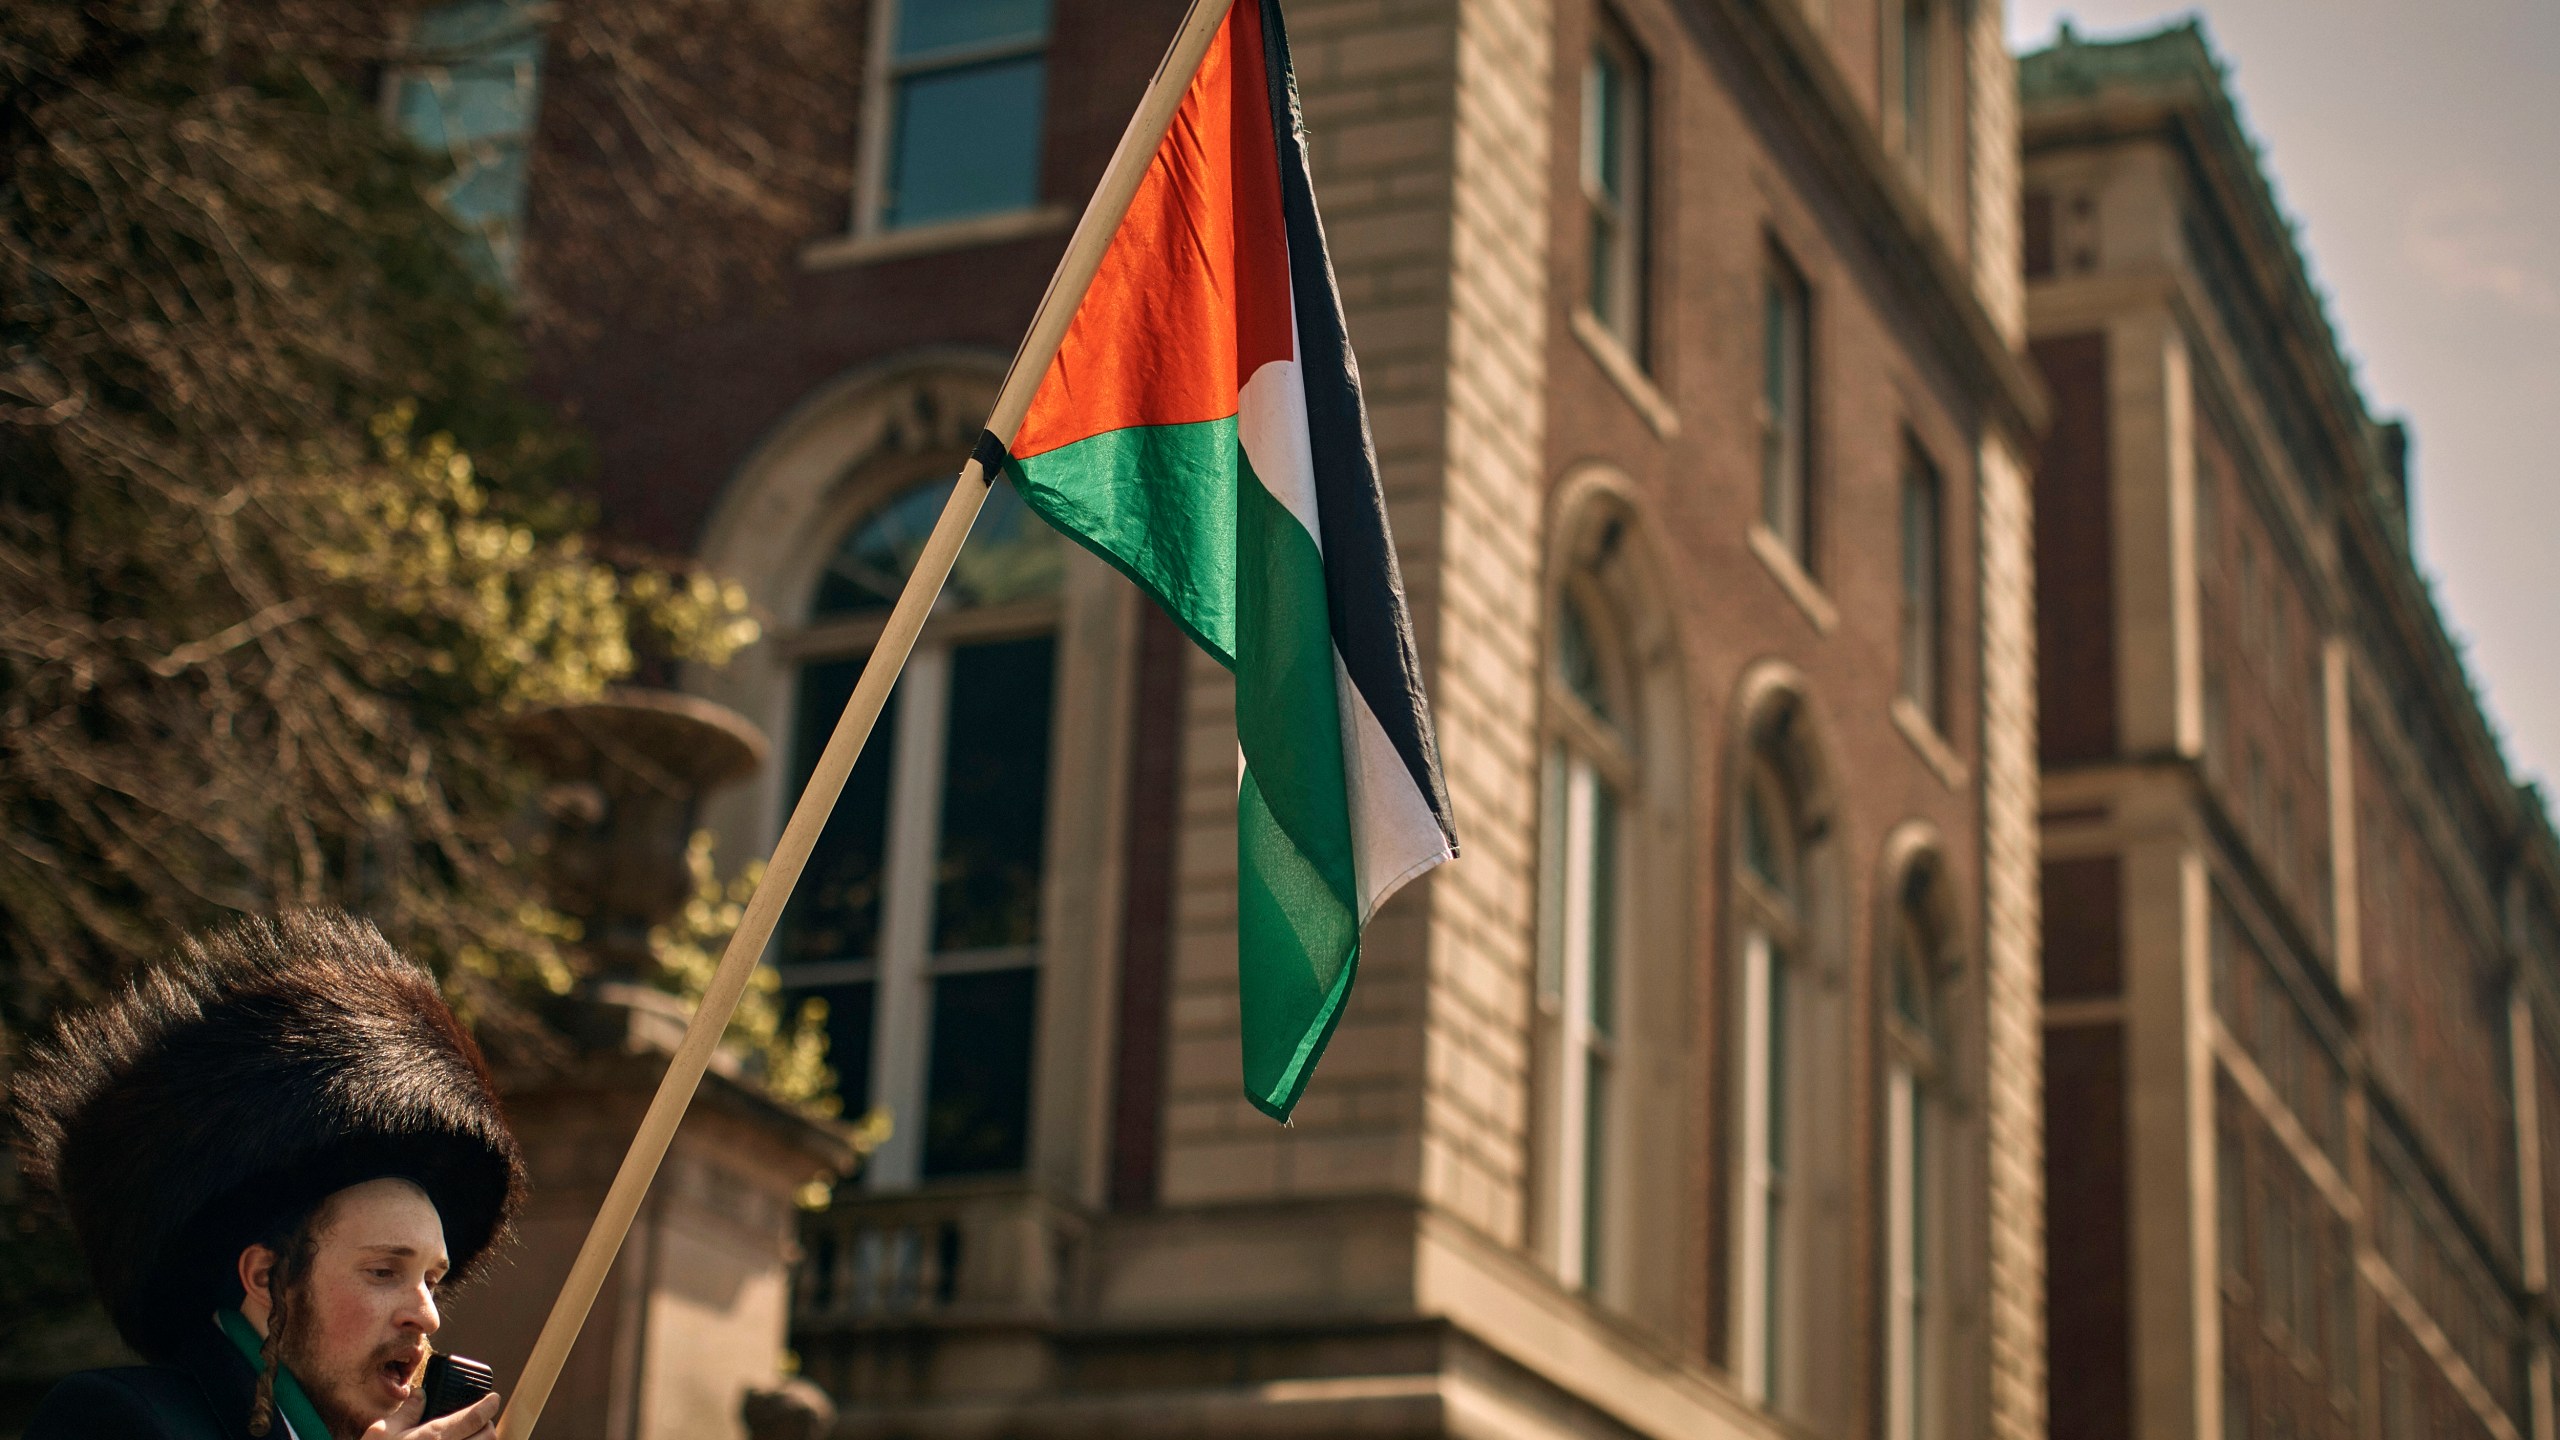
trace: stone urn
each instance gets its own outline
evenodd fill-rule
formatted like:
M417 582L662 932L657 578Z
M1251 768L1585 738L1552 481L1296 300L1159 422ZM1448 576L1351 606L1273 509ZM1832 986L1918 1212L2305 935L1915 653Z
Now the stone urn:
M765 737L742 714L713 702L671 690L614 689L598 699L537 709L516 723L518 748L548 781L542 800L551 835L545 878L553 903L582 923L583 945L603 979L628 981L647 974L649 931L680 911L691 890L685 855L703 797L758 771L769 753Z

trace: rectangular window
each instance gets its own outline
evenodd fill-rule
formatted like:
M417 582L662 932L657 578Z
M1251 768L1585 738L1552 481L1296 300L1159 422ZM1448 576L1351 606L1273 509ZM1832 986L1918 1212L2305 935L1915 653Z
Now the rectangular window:
M867 214L873 229L896 229L1027 209L1038 201L1047 49L1051 25L1050 0L897 0L892 11L884 1L884 15L876 35L877 51Z
M1943 731L1943 627L1944 623L1942 487L1938 472L1916 446L1906 445L1901 511L1901 690L1931 723Z
M1814 573L1809 473L1810 439L1809 296L1805 282L1792 264L1773 250L1763 284L1763 381L1759 407L1762 463L1762 522L1808 575Z
M451 161L451 173L433 192L436 202L465 233L466 252L487 278L502 285L513 281L526 200L528 159L536 116L543 41L543 10L527 0L465 0L421 10L411 23L399 65L393 72L390 102L395 128L422 151Z
M961 1176L1019 1173L1027 1161L1038 982L1039 903L1044 877L1056 636L956 643L929 635L912 657L820 838L780 927L778 966L786 995L827 1000L830 1059L848 1115L884 1107L898 1127L862 1173L866 1187L886 1191ZM864 665L860 656L813 661L802 668L798 711L798 772L804 784Z
M1646 342L1646 139L1649 123L1648 85L1642 57L1620 28L1603 16L1591 55L1584 93L1582 180L1587 219L1588 264L1587 297L1592 314L1641 364Z

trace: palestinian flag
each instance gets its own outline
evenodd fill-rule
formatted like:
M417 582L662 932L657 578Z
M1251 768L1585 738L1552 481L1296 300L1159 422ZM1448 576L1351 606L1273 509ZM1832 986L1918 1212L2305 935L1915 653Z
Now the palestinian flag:
M1300 117L1276 0L1234 0L1012 443L1007 475L1034 510L1131 577L1236 678L1240 749L1238 958L1244 1078L1250 1100L1275 1119L1287 1119L1338 1021L1355 972L1362 925L1405 882L1457 853L1356 368L1310 187Z

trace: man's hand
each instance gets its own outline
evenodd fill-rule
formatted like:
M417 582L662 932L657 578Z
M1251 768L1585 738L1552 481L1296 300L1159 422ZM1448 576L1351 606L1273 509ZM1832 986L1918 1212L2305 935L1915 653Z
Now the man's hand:
M435 1420L411 1426L406 1417L399 1416L375 1423L364 1432L362 1440L492 1440L501 1410L501 1396L492 1392L466 1408Z

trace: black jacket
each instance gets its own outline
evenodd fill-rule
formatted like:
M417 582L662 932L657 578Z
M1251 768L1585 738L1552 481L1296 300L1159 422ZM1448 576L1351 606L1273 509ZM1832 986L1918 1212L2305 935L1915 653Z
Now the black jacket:
M249 1363L207 1317L199 1336L183 1342L170 1363L86 1371L65 1378L47 1394L27 1427L23 1440L252 1440L247 1427L254 1402L256 1376ZM279 1420L264 1440L286 1440L287 1429ZM329 1440L326 1435L295 1440Z

